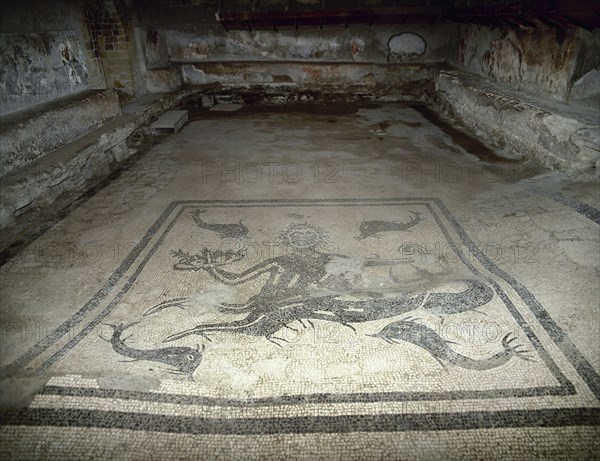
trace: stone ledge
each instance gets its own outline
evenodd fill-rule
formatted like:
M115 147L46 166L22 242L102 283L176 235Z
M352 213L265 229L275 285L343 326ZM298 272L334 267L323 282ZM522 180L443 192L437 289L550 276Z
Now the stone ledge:
M188 64L181 64L182 81L190 85L202 85L218 83L229 86L243 85L286 86L297 86L308 85L312 87L338 86L341 91L350 86L362 85L405 94L411 97L420 99L425 91L429 91L439 63L382 64L362 63L350 63L272 62L251 61L253 62L212 62Z
M472 130L490 137L497 144L502 145L525 157L535 158L549 168L575 174L597 175L600 167L600 129L596 111L521 93L517 95L484 78L459 70L440 70L435 82L437 101L442 110L451 113Z
M0 198L0 228L9 236L3 239L3 246L10 243L10 235L16 235L24 225L19 223L17 218L27 211L46 207L66 192L83 192L95 182L109 175L120 163L134 153L127 147L127 139L136 130L153 120L164 112L177 106L193 90L185 89L180 92L154 96L130 103L131 109L124 108L126 113L110 120L100 127L7 175L1 179Z
M42 157L46 154L76 139L97 128L107 121L121 114L121 109L117 93L112 90L96 90L86 92L64 100L55 102L26 112L5 117L0 122L0 177L9 174Z

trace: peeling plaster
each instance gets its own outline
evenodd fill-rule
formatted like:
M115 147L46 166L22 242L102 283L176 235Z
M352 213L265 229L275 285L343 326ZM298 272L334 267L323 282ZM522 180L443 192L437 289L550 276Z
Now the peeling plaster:
M0 58L0 114L4 115L58 98L82 92L88 88L88 70L82 45L75 31L54 32L22 34L0 34L0 48L3 52Z

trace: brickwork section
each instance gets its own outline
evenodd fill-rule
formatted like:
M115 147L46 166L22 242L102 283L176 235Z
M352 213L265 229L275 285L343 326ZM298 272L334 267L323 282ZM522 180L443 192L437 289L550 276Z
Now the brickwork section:
M90 89L107 89L107 83L104 74L102 62L97 45L88 25L87 17L84 14L81 18L81 33L84 46L84 52L88 66L88 84Z
M85 15L88 33L88 51L95 56L97 60L101 61L102 68L107 86L132 95L135 91L135 81L132 61L135 57L135 47L133 37L133 30L129 11L120 0L113 1L100 1L90 4Z

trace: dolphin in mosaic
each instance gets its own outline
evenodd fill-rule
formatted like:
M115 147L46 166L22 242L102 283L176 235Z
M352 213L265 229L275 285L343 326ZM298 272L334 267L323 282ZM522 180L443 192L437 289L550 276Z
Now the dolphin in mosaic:
M364 221L360 224L359 229L360 235L354 239L361 240L370 237L379 237L381 233L385 232L400 231L405 231L413 227L423 220L419 212L409 211L413 215L408 222L374 220Z
M408 342L426 350L443 366L447 363L451 363L462 368L481 371L496 368L508 362L511 358L516 356L526 361L535 361L528 355L531 351L524 349L523 345L514 342L518 339L509 332L502 338L501 343L503 350L490 357L482 359L472 359L453 350L450 345L455 343L444 339L433 329L412 319L405 319L387 325L380 331L370 336L378 337L391 344L395 343Z
M217 224L209 223L203 220L201 214L207 210L197 210L191 214L196 225L201 228L210 231L217 233L222 238L234 238L239 239L248 237L249 230L242 222L240 218L239 223L229 224Z
M128 328L139 322L125 324L106 324L114 330L109 342L110 342L115 352L119 354L134 359L131 361L145 360L163 363L173 367L178 371L172 371L169 373L186 375L193 381L193 374L200 364L202 360L205 348L204 344L201 349L198 344L196 348L184 347L170 347L155 349L136 349L129 347L124 343L127 338L123 339L121 334Z

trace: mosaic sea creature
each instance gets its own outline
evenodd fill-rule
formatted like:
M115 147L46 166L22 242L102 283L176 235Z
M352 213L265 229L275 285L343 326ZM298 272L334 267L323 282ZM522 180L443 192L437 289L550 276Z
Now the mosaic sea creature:
M415 322L414 319L406 319L388 324L380 331L372 336L381 338L389 343L409 342L426 350L443 366L448 362L465 369L478 370L488 370L502 365L508 362L512 357L516 356L526 361L535 361L528 355L531 351L525 350L523 345L514 342L518 339L510 333L506 334L501 341L503 350L488 358L482 359L472 359L453 350L449 344L457 344L443 339L437 332L423 324Z
M204 221L200 215L207 210L196 210L192 215L193 220L198 227L217 233L222 238L234 238L239 239L247 237L249 231L247 227L242 224L242 219L240 219L238 224L214 224Z
M295 302L289 301L273 302L268 304L260 303L253 303L247 316L242 319L218 323L197 325L196 327L170 335L163 342L174 341L195 334L208 338L207 333L214 332L234 332L254 336L262 336L278 345L273 339L287 341L274 335L283 328L295 330L290 324L297 321L304 325L303 321L320 320L334 322L356 331L350 323L355 323L384 318L408 312L417 308L423 302L424 294L413 297L403 296L392 298L351 301L337 299L335 296L324 296L316 298L307 298Z
M417 225L422 219L420 212L408 211L413 215L408 222L389 221L375 220L363 221L359 227L360 236L354 238L361 240L370 237L379 237L381 233L385 232L400 231L405 231Z
M447 315L473 310L493 300L493 292L486 283L475 279L463 280L468 289L457 293L430 293L400 294L393 297L371 296L367 299L353 300L328 291L329 283L335 280L335 275L327 271L330 263L348 258L342 254L322 253L318 250L327 241L327 234L317 227L306 223L289 225L280 235L281 243L290 249L291 253L266 259L242 271L233 271L227 266L229 260L234 261L236 253L230 250L230 255L221 263L216 263L222 253L203 248L201 254L193 255L180 250L171 254L180 260L173 266L175 270L206 271L213 280L225 285L240 285L263 277L259 291L240 304L220 304L217 309L224 314L247 314L244 318L223 322L202 324L170 335L163 341L168 342L195 334L208 338L207 334L211 332L233 332L256 336L262 336L278 345L273 339L281 339L273 335L283 328L292 329L291 323L317 320L333 322L354 329L353 324L394 317L421 308L436 314ZM181 299L171 302L167 301L151 308L146 315L158 312L168 307L181 307ZM414 213L412 224L406 223L402 225L404 229L414 225L421 220L419 213ZM315 288L323 288L327 294L316 295ZM391 223L397 228L401 224Z
M489 302L493 296L493 292L482 282L475 280L466 280L468 287L465 291L458 293L443 293L431 294L426 298L426 294L418 294L413 296L403 295L385 298L376 298L354 301L339 298L335 296L308 297L268 302L264 298L259 301L257 297L237 313L249 313L245 318L226 322L198 325L193 328L170 335L163 341L168 342L194 334L205 336L210 332L236 332L256 336L264 336L267 340L282 339L273 335L283 328L294 329L289 325L295 321L312 320L320 320L338 323L354 330L352 323L360 323L394 317L421 308L443 311L443 305L449 310L448 314L473 310Z
M144 350L131 348L125 344L127 338L123 339L122 334L126 329L138 323L137 322L126 324L106 324L114 330L110 342L115 352L126 357L132 358L132 361L145 360L163 363L173 367L178 371L172 371L169 373L186 375L193 380L193 374L200 364L202 360L205 346L203 345L201 350L198 344L196 348L184 347L170 347L155 349Z
M468 289L460 293L430 293L423 307L428 312L440 315L451 315L474 310L475 307L483 306L492 300L494 295L493 291L487 284L475 279L464 279L461 282L467 285Z

